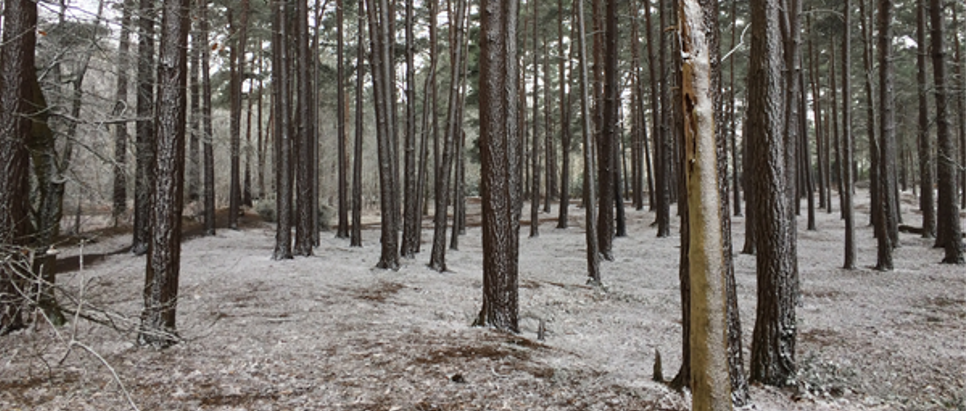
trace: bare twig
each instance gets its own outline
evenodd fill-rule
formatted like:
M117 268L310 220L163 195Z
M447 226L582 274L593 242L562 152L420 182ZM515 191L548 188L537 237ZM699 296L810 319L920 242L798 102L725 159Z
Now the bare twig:
M740 48L744 45L745 34L746 34L748 30L752 25L748 24L743 29L741 34L739 38L739 43L736 45L727 53L721 58L721 63L725 62L729 58Z
M124 394L129 404L134 411L140 411L136 404L134 402L129 392L125 387L115 370L103 357L90 347L76 340L72 340L70 344L71 348L75 346L82 348L100 361L111 373L115 381L118 383L121 390Z

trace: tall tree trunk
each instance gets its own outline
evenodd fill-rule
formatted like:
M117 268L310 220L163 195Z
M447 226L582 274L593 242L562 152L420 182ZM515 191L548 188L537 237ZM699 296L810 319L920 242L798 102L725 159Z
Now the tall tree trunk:
M742 182L745 194L746 203L745 228L745 238L741 253L744 254L756 254L757 242L756 214L757 207L756 202L758 197L755 191L755 184L753 184L754 161L751 157L752 149L749 136L750 131L750 112L746 109L745 121L743 121L742 144L742 163L743 177ZM745 95L750 96L750 89Z
M416 123L415 90L415 68L414 57L415 51L413 21L413 0L405 0L406 73L405 78L406 111L404 159L405 179L404 177L405 190L402 244L400 254L405 258L414 258L419 240L417 226L420 222L420 208L418 203L419 193L417 189Z
M565 54L563 27L564 11L563 0L558 0L558 68L560 115L561 166L560 181L560 199L557 228L564 229L568 228L570 193L570 148L571 144L570 103L567 87L569 83L565 70L565 60L571 60L564 58Z
M391 15L387 0L369 0L367 4L371 49L371 67L376 100L377 136L377 148L379 161L381 226L381 253L377 268L396 270L399 266L398 227L397 219L399 210L396 198L398 191L395 187L397 180L397 175L394 124L393 83L389 28Z
M244 148L245 158L245 164L243 180L242 198L241 202L243 206L249 207L253 206L252 182L251 173L251 167L253 151L252 142L252 121L253 114L252 109L254 97L254 84L250 81L249 88L249 92L246 98L247 102L246 115L246 143Z
M800 182L806 198L807 206L807 230L812 231L817 231L816 220L815 187L811 161L811 149L809 140L807 118L807 104L805 76L806 67L802 67L798 72L800 89L798 105L799 104L798 114L799 116L799 142L800 146L799 155L799 166L802 172L798 174L802 177ZM804 65L804 57L802 57L801 64Z
M639 94L641 98L639 102L639 111L638 116L640 120L640 128L642 144L641 148L644 159L643 169L642 173L646 172L647 176L647 188L649 205L654 203L654 169L652 163L650 144L650 138L647 127L646 113L644 111L644 107L643 90L639 90ZM639 82L639 88L643 87Z
M960 36L953 36L955 44L957 73L959 78L958 87L960 91L957 101L959 125L960 170L959 171L961 192L960 197L961 202L960 207L966 210L966 61L960 39ZM966 27L961 27L959 23L957 8L954 2L953 9L953 32L963 29L962 36L966 36ZM963 21L966 26L966 15Z
M731 145L732 157L732 181L734 216L742 216L741 205L741 181L738 163L739 154L736 139L737 141L736 102L737 100L735 82L735 58L733 55L729 60L729 116L730 124L728 128ZM737 46L736 38L737 28L737 2L732 2L731 13L731 36L730 47L733 51Z
M785 11L781 21L784 25L784 54L785 66L784 77L785 81L784 100L785 117L783 134L785 150L785 160L786 194L789 209L787 214L789 235L792 240L787 243L787 252L794 256L797 256L797 242L793 240L797 237L797 216L800 203L796 189L798 185L798 155L800 136L799 117L801 85L799 77L801 57L800 45L801 41L801 29L800 18L802 9L801 0L783 0L785 5L781 8ZM799 277L797 259L793 259L792 277L793 297L797 302L800 298L799 293Z
M956 3L952 3L953 21L953 33L958 33L962 28L963 34L953 34L955 52L954 71L954 77L958 77L957 87L959 91L957 100L957 114L953 116L958 118L959 129L959 174L960 182L959 184L961 192L960 197L960 209L966 209L966 60L960 40L961 36L966 36L966 28L960 27L958 9Z
M144 305L138 339L140 343L160 348L175 343L176 308L180 267L181 235L181 220L183 201L183 194L187 61L187 40L190 27L190 0L164 1L163 10L159 61L166 63L158 66L158 88L156 108L156 158L153 164L157 175L153 185L153 202L150 220L152 231L147 258L144 294Z
M598 140L598 178L600 190L598 201L598 240L601 256L607 260L613 260L613 240L615 232L615 207L617 196L617 170L616 157L618 137L620 80L617 65L618 60L617 1L608 1L604 10L603 23L604 29L603 73L603 98L601 114L601 130Z
M670 137L667 142L671 146L667 152L671 153L669 162L671 179L670 188L671 201L676 203L676 214L681 215L687 204L678 199L686 189L683 174L683 150L681 146L683 142L683 108L681 104L682 96L680 87L682 59L680 52L680 43L672 30L666 30L667 34L671 36L669 55L670 69L670 98L669 127ZM676 1L670 1L670 23L673 29L673 22L676 21L680 4Z
M458 127L458 143L455 154L456 163L454 167L455 180L454 191L454 212L453 233L451 240L450 248L454 250L458 249L458 236L466 233L466 200L465 191L466 169L466 133L463 127ZM463 124L465 116L465 102L468 89L465 84L468 77L469 59L464 55L461 62L460 89L457 124ZM469 49L469 37L464 34L463 39L463 48L464 52Z
M456 154L454 168L453 205L453 222L450 240L450 249L455 250L459 250L459 235L465 234L465 221L466 213L464 189L465 185L465 158L464 151L466 136L465 130L460 129L458 135L456 146ZM461 113L459 119L463 118ZM462 103L463 98L461 98L461 107Z
M54 294L56 278L54 270L44 266L54 260L44 257L59 233L63 212L63 199L67 173L71 163L73 144L77 137L78 121L69 120L64 135L66 141L59 157L54 133L48 124L48 104L38 81L35 69L26 72L26 89L22 91L26 106L24 115L29 120L30 126L27 147L31 154L39 199L37 206L35 222L28 236L32 249L33 274L41 280L35 287L36 303L50 322L55 325L61 325L67 322L57 303ZM70 86L70 118L81 119L83 85L92 55L97 46L97 34L103 12L104 1L100 1L90 38L87 49L78 57L78 61L69 78L60 80ZM58 24L64 24L66 4L62 2ZM75 220L73 233L79 232L80 200ZM55 63L55 71L60 72L59 63ZM31 62L25 66L35 67L31 56Z
M851 116L851 106L852 102L850 69L851 61L851 0L844 0L843 25L842 60L843 128L843 134L842 138L843 146L842 150L844 165L842 169L843 190L840 194L843 198L843 212L845 219L844 269L854 269L857 249L855 238L854 208L853 203L854 183L853 168L854 164L853 155L853 139L851 131L852 125Z
M257 122L257 158L256 171L258 190L257 198L260 200L265 199L266 195L265 175L265 166L267 155L266 145L267 139L263 132L263 98L264 92L263 81L261 77L263 73L262 61L263 55L261 48L259 48L256 65L258 69L257 92Z
M542 43L542 52L544 56L543 72L544 92L544 137L545 189L544 206L543 211L549 214L551 211L551 200L556 190L556 167L555 150L552 129L551 115L552 113L550 67L549 42L545 36Z
M202 184L201 137L201 104L200 63L201 49L207 46L200 40L200 28L196 25L189 34L190 38L188 83L190 96L188 112L189 119L188 146L188 156L186 160L187 186L187 198L189 202L195 202L201 200ZM198 7L196 3L193 7L193 20L197 21Z
M893 94L893 76L892 21L894 12L892 0L879 0L877 14L877 43L880 87L879 94L880 117L879 126L880 133L879 148L879 196L873 208L878 214L878 251L876 269L884 271L893 270L893 249L897 246L893 232L897 225L895 205L896 181L896 171L895 167L896 153L895 118Z
M454 48L450 71L450 86L447 111L447 130L444 138L441 165L438 169L434 217L434 232L433 245L429 267L437 271L442 272L446 270L445 256L447 216L446 210L449 202L451 173L456 141L460 128L458 117L459 112L460 74L461 62L464 57L463 43L466 2L465 0L458 0L455 5L454 38L452 44Z
M140 0L138 19L138 72L137 115L139 119L136 125L136 160L134 222L132 252L136 255L144 255L147 251L151 229L150 218L152 195L151 190L154 184L154 170L152 166L154 159L154 72L155 68L154 62L155 8L155 2L150 0Z
M844 214L844 202L842 174L843 173L840 138L839 132L840 128L838 116L838 93L837 78L835 53L830 53L828 69L832 109L829 110L831 133L830 137L831 139L830 150L834 150L834 157L829 156L834 162L832 163L833 167L830 172L830 177L837 187L839 194L840 211ZM834 38L830 38L829 49L834 51Z
M870 177L870 202L875 210L880 201L879 196L880 189L879 176L879 156L880 150L875 134L877 129L875 112L873 79L875 71L872 62L874 47L872 37L872 17L873 13L872 0L858 0L860 17L860 27L864 45L863 64L865 73L864 80L866 107L866 128L868 136L870 159L869 173ZM871 223L874 227L876 237L880 236L879 230L880 226L877 222L879 213L874 211L870 214Z
M199 0L199 36L201 40L201 82L202 94L201 109L202 133L203 181L203 201L204 205L203 218L206 235L215 235L215 190L213 142L212 109L212 94L210 76L210 51L208 34L209 34L207 15L207 0Z
M311 55L309 46L308 9L307 0L297 0L296 11L296 29L295 38L297 50L296 68L298 112L296 115L298 123L294 143L296 170L296 219L295 223L296 233L294 253L301 256L312 256L313 231L318 230L318 226L313 224L319 210L313 208L313 189L314 139L312 133L312 121L315 108L312 89Z
M289 259L293 258L291 229L292 225L291 204L293 195L291 174L292 152L292 141L290 121L290 89L289 52L290 30L288 17L290 6L288 0L275 4L272 72L274 89L273 101L274 105L274 113L275 155L274 160L276 184L276 212L277 216L276 241L272 259L277 260Z
M415 229L415 251L419 253L421 245L422 221L427 206L426 195L428 191L427 185L429 142L431 129L435 137L437 129L436 122L437 91L436 76L438 56L437 31L436 25L438 10L438 0L427 1L429 16L430 63L424 87L424 98L420 145L420 156L417 186L418 195L416 203L419 208L417 223Z
M717 184L719 209L718 213L722 243L723 267L720 271L724 281L725 312L727 324L727 360L729 371L731 401L734 406L745 406L749 400L749 390L747 378L744 368L742 333L734 266L732 228L728 195L729 186L727 178L728 166L728 142L734 140L728 136L734 132L725 133L724 129L717 126L724 123L724 110L715 109L714 120L716 125L714 129L716 154ZM709 60L711 64L711 76L710 89L714 107L723 107L723 95L716 90L723 90L723 86L719 20L720 10L717 0L701 0L702 5L705 35L710 47ZM731 95L733 100L733 82Z
M517 111L517 62L515 36L517 24L518 0L482 0L481 9L488 12L481 14L480 58L481 178L483 245L483 305L474 325L491 327L510 332L518 332L518 287L519 197L519 157L516 151L521 147L516 140Z
M590 105L588 63L586 48L586 34L584 18L584 9L582 1L575 1L577 8L576 15L577 19L578 58L580 62L580 76L579 81L583 146L584 173L583 180L583 190L585 209L585 228L587 248L588 283L594 285L601 285L600 256L597 238L595 211L594 174L594 155L593 136Z
M825 208L830 209L830 200L827 195L825 154L823 114L821 107L822 96L820 92L821 86L821 77L818 73L818 67L819 67L813 45L813 33L811 19L811 14L808 14L806 24L808 33L807 40L807 51L809 59L809 80L811 91L816 147L817 171L819 198L819 208Z
M638 17L639 13L639 4L635 2L628 2L631 25L631 82L632 86L631 121L632 126L631 133L632 158L631 177L632 202L636 210L643 210L643 166L644 162L642 148L644 139L642 136L646 135L646 130L641 128L647 123L644 118L642 105L644 96L640 68L640 42Z
M230 52L230 67L231 71L230 82L230 178L228 223L230 229L238 229L238 217L240 212L241 198L240 150L242 103L242 87L244 68L248 13L248 0L241 0L240 9L240 20L236 26L233 16L232 9L228 10L229 29L234 40Z
M337 62L336 86L337 90L337 131L338 167L338 211L337 238L349 238L347 174L348 170L347 135L346 128L347 116L346 112L347 102L345 94L344 13L345 4L343 0L337 0L336 9L337 50L336 54Z
M458 250L458 238L460 234L465 234L466 213L465 190L465 147L466 133L460 125L456 131L454 152L453 179L453 223L449 249ZM464 57L460 62L461 72L459 79L460 92L457 105L457 115L455 123L462 124L464 118L466 89L464 85L468 68L468 59ZM463 51L469 48L468 37L463 35Z
M796 327L794 304L794 271L796 256L790 247L792 242L786 185L789 181L785 172L785 149L782 134L781 106L782 56L779 27L779 5L777 0L751 0L752 43L748 90L749 112L747 129L748 151L753 166L751 170L753 188L754 226L756 245L756 265L758 284L757 314L751 349L751 380L770 385L782 386L788 384L796 375L795 356Z
M0 244L16 246L25 244L29 229L27 224L29 206L27 196L22 195L29 190L29 155L27 144L31 125L26 116L32 109L26 99L31 73L35 72L34 53L36 41L37 3L30 0L13 0L4 2L2 40L0 45L0 94L0 135L4 136L0 141L0 163L4 169L0 176ZM0 270L0 336L23 327L21 312L24 303L18 290L21 286L19 275L4 268Z
M118 48L117 67L117 74L115 86L115 106L112 114L116 117L124 115L128 107L128 79L131 24L134 4L130 1L125 1L122 5L121 29ZM127 210L127 146L129 137L127 122L115 125L114 135L113 200L112 215L115 227L119 225L119 220ZM197 99L193 96L197 93L196 76L192 76L194 88L192 102L196 103ZM193 131L192 143L196 142L196 136ZM197 173L197 162L192 169ZM196 184L196 178L191 178L192 183ZM196 116L192 115L192 121L196 122ZM196 69L196 64L191 67ZM198 192L196 186L194 192ZM193 130L197 127L193 126Z
M352 213L352 222L350 246L357 247L362 247L361 228L362 190L363 129L364 123L363 112L364 84L363 80L365 51L364 40L365 20L363 12L365 8L365 0L359 0L357 8L356 74L355 91L356 98L355 113L355 136L353 152Z
M319 129L320 108L318 102L320 98L320 91L318 85L320 81L319 57L320 53L320 30L321 24L316 23L312 28L311 37L312 41L309 47L309 55L306 59L309 72L307 77L309 106L308 112L310 117L308 124L309 142L310 172L311 234L311 240L313 248L321 245L321 235L320 230L329 230L329 221L321 221L320 212L320 146ZM326 3L315 0L311 17L316 22L321 22ZM345 99L337 102L344 107ZM340 117L339 121L345 121L345 117Z
M936 92L936 116L938 151L937 173L938 181L938 225L937 246L944 247L945 253L942 264L964 264L964 250L962 236L961 221L957 207L956 157L954 137L951 130L949 109L950 105L946 74L946 50L944 42L944 15L941 0L930 0L930 42L933 60L933 76Z
M529 238L539 237L539 228L540 180L540 153L539 104L539 56L538 39L539 27L538 18L539 10L539 0L530 0L531 10L532 43L533 69L532 108L532 115L531 119L532 127L530 158L531 164L531 178L530 193L531 197L530 214L530 223Z
M670 102L667 61L668 57L668 35L663 31L667 24L669 10L667 4L668 0L657 0L660 4L660 23L658 27L659 45L659 62L660 108L655 104L652 110L660 113L660 119L656 118L655 123L660 125L656 134L655 152L656 166L656 220L658 228L657 237L670 237L670 224L671 156L670 110ZM651 66L655 65L652 59ZM656 74L652 72L652 77Z
M692 56L684 61L682 86L684 99L685 173L687 184L690 247L689 254L692 327L690 338L692 404L692 410L731 410L732 406L727 349L726 293L724 243L722 223L715 131L712 77L713 64L710 49L716 42L705 37L704 12L700 3L694 0L683 0L680 5L682 52Z
M650 98L652 119L651 123L652 127L651 135L653 139L653 168L649 167L649 180L655 180L649 191L649 210L654 211L659 210L657 192L660 186L663 173L660 168L661 162L660 153L662 141L662 129L660 104L662 96L659 86L658 72L656 72L658 56L655 54L652 18L651 17L651 1L647 0L644 7L645 15L646 34L650 91ZM660 39L663 34L659 31ZM663 76L663 67L660 75ZM659 238L661 232L659 227Z

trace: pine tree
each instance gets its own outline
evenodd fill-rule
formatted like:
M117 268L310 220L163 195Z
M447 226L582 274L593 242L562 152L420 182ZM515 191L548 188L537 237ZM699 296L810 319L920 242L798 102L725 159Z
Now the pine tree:
M517 61L515 39L511 36L517 30L518 1L482 0L481 9L489 11L481 14L480 59L480 140L482 170L481 177L483 244L483 301L482 308L474 324L511 332L518 332L518 287L520 175L518 170L522 165L517 151L520 147L517 139Z
M176 310L180 267L185 141L187 58L190 6L189 0L163 2L159 61L169 63L158 66L158 87L156 109L156 159L154 163L157 175L152 188L154 202L152 206L150 222L152 229L147 256L144 299L144 305L138 339L140 343L157 347L164 347L175 343Z
M753 0L750 5L752 34L750 70L748 80L747 154L752 165L748 171L751 175L754 216L753 227L756 244L756 264L758 283L757 315L752 341L751 380L770 385L782 386L791 382L796 375L795 356L795 317L793 293L793 273L796 257L787 246L793 241L788 225L790 220L788 202L786 194L785 151L782 135L782 114L779 110L782 93L782 71L778 0Z

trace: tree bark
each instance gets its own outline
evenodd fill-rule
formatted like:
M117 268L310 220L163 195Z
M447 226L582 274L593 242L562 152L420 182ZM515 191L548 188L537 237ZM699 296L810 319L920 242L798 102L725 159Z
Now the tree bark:
M930 22L931 29L930 42L933 60L933 77L935 85L936 113L938 152L937 172L938 182L938 225L937 246L944 247L945 253L942 263L964 265L964 251L960 216L957 207L957 167L954 138L951 131L949 108L950 102L946 76L946 50L944 42L944 15L941 0L930 0Z
M570 197L570 151L571 141L570 118L570 102L567 87L569 83L565 70L565 56L563 27L564 11L563 0L558 0L558 70L560 114L561 167L560 180L560 191L557 228L566 229L569 225L568 216Z
M531 165L530 193L531 197L530 212L530 221L529 238L539 237L539 217L540 191L540 159L539 98L539 58L538 39L539 27L538 18L539 10L539 0L530 0L531 10L532 43L533 69L532 108L532 115L531 119L532 127L530 158Z
M831 99L830 103L832 108L829 112L831 132L830 135L830 151L834 151L834 158L830 153L830 159L833 166L830 170L830 174L831 182L836 184L839 194L840 212L844 214L843 178L842 180L843 171L841 149L842 147L839 133L840 127L838 115L838 92L836 62L835 53L830 53L828 68L829 83ZM834 39L830 37L829 49L834 51Z
M115 106L112 114L115 118L122 116L127 109L128 101L128 79L131 24L134 4L130 1L125 1L122 6L121 29L118 48L117 66L117 76L115 86ZM113 202L112 215L115 227L119 225L121 217L127 210L127 160L128 126L126 122L115 125L114 135ZM192 96L192 102L196 103L197 86L195 87ZM197 173L197 162L192 169ZM193 133L193 143L197 139ZM196 182L193 177L190 182ZM191 84L196 86L196 81ZM194 122L196 117L192 116ZM194 192L198 191L196 186ZM196 80L196 76L191 77Z
M792 240L787 243L788 251L791 255L797 256L797 244L795 240L797 236L797 216L800 204L796 188L798 187L798 154L800 138L799 116L800 102L802 87L799 81L801 54L800 48L801 38L800 18L802 9L802 0L784 0L784 15L781 20L784 24L784 54L785 64L784 77L785 81L784 100L785 117L783 134L785 150L785 159L786 195L789 209L787 213L789 236ZM793 299L799 301L799 277L797 259L793 259L792 275Z
M207 46L201 42L199 27L196 25L189 34L190 38L188 84L189 82L188 133L188 141L186 165L187 191L186 196L188 202L195 202L201 200L202 184L201 138L201 104L200 63L201 49ZM197 3L193 8L194 20L197 20L198 8Z
M245 165L243 179L242 195L241 204L247 207L252 207L253 203L251 167L253 154L252 141L252 128L253 112L252 108L254 99L254 84L250 81L249 88L249 92L246 98L247 102L246 115L246 143L244 148L245 160Z
M364 84L363 80L364 74L364 62L365 54L364 39L365 21L363 11L365 7L365 0L359 0L357 8L357 37L356 46L357 50L356 63L356 73L355 92L356 96L355 115L355 137L353 153L352 214L352 222L350 246L355 247L362 247L361 228L362 190L363 131L364 123L363 112Z
M312 89L312 79L311 62L313 58L309 48L308 9L307 0L297 0L296 11L296 29L295 38L297 50L296 70L298 111L296 115L298 124L294 143L296 170L296 219L295 223L296 235L293 253L297 255L312 256L313 232L319 228L314 222L319 210L313 208L313 180L315 141L312 134L312 123L315 107Z
M434 214L434 230L433 245L429 267L440 272L446 271L445 257L447 217L447 210L449 202L452 167L455 148L460 130L459 116L460 70L464 52L463 47L464 28L466 5L465 0L458 0L455 5L454 36L452 44L454 48L452 56L450 71L450 86L447 110L447 130L444 137L441 166L438 170Z
M256 121L257 125L257 160L256 171L258 190L257 198L260 200L265 199L267 191L265 183L265 166L267 155L268 157L266 146L268 138L263 131L263 100L264 90L262 76L263 72L262 61L264 52L260 49L257 55L258 80L257 93L257 101L256 105L257 109Z
M241 199L240 150L242 103L242 85L245 68L245 47L247 40L248 10L249 4L248 0L240 0L240 20L236 27L233 17L232 9L228 9L228 15L230 30L234 39L230 52L230 64L231 68L230 83L230 175L229 206L228 223L230 229L238 229L238 218L240 211Z
M319 118L320 107L318 102L320 98L320 91L319 87L320 79L320 30L321 24L315 23L311 31L311 43L308 47L308 56L304 59L308 67L307 84L308 113L310 118L307 124L309 149L308 153L309 159L310 207L311 212L310 231L311 243L313 247L321 246L321 230L329 230L329 222L321 220L320 194L319 190L320 182L320 147ZM321 22L326 4L319 0L315 0L309 15L316 22ZM345 99L336 102L345 109ZM346 121L343 116L337 121ZM306 34L310 30L306 28Z
M873 80L875 71L872 60L874 46L872 38L872 0L867 5L865 0L858 0L860 17L860 27L864 45L863 60L863 65L865 69L864 83L866 102L866 128L868 135L870 162L869 173L870 181L870 199L873 210L878 207L880 187L879 178L879 147L875 133L877 128L876 123ZM870 215L871 222L874 227L875 235L879 236L878 212L872 211ZM865 8L869 9L867 14Z
M337 65L336 83L337 93L337 123L338 179L338 221L336 238L349 238L347 174L348 170L347 135L346 128L347 116L346 112L347 102L345 94L344 41L344 0L337 0L336 9L337 53L336 51ZM407 11L410 6L407 1Z
M584 18L584 9L582 1L576 1L577 9L576 13L577 19L578 58L580 62L580 76L579 80L581 113L582 124L584 172L583 181L583 190L585 209L585 228L587 248L588 284L595 285L601 285L600 260L595 214L594 171L594 152L591 113L590 108L588 62L586 48L586 34Z
M730 137L732 156L732 181L734 216L742 216L741 201L741 181L738 161L739 155L737 143L737 123L736 102L737 100L735 82L735 62L736 58L733 55L729 60L729 97L730 101L729 106L729 118L730 124L728 128ZM736 40L737 26L737 2L732 2L731 13L731 36L730 47L733 51L737 46Z
M844 33L842 47L842 81L843 107L842 111L843 117L843 134L842 138L843 148L842 152L844 164L842 168L843 190L840 194L843 198L843 212L845 220L844 268L850 270L855 268L855 263L857 248L855 240L855 229L853 199L854 187L853 164L853 139L851 131L852 125L851 116L851 78L850 74L851 58L851 0L844 0L843 23Z
M404 258L414 258L419 240L417 226L420 222L420 208L418 202L419 194L417 187L416 125L415 90L415 66L414 57L415 51L413 21L413 0L405 0L406 72L405 77L406 113L404 152L405 189L402 243L400 253Z
M808 132L806 85L804 71L807 69L803 67L798 72L800 89L798 114L799 116L799 138L800 150L798 150L799 157L800 179L801 190L805 190L803 194L806 198L807 208L807 230L812 231L817 231L816 220L816 212L814 175L811 160L811 149ZM804 58L801 58L801 64L804 64Z
M154 161L154 72L154 46L155 22L153 18L156 14L154 9L156 2L149 0L141 0L138 17L138 72L137 115L139 119L136 125L136 163L134 221L132 252L136 255L142 255L147 252L151 229L150 218L152 199L151 190L154 184L154 169L152 165Z
M956 99L956 105L958 113L954 116L959 118L959 187L960 191L959 200L959 208L966 210L966 57L963 56L963 48L960 40L961 36L966 36L966 27L961 27L959 23L959 13L955 3L953 3L953 32L955 33L959 30L963 30L961 35L954 35L953 40L956 50L956 58L954 66L953 74L959 76L959 98ZM966 18L964 18L962 23L966 23Z
M34 54L36 41L37 3L30 0L14 0L4 2L2 40L0 44L0 121L0 135L4 136L0 141L0 191L0 244L13 246L25 244L29 229L27 224L29 207L28 198L22 194L29 190L29 154L26 146L30 131L30 121L25 117L31 110L25 97L30 73L35 71ZM19 274L0 267L0 336L23 327L21 312L23 302L18 290L21 286Z
M818 67L817 58L814 51L812 30L811 15L808 15L806 24L809 35L807 37L807 42L809 62L809 81L811 90L816 146L817 168L818 176L819 208L826 208L830 210L830 200L827 195L826 178L826 158L825 154L823 113L821 107L822 96L820 92L821 86L820 82L822 78L818 74Z
M788 199L786 194L785 149L782 137L781 99L782 95L782 50L780 42L778 0L752 0L751 7L752 43L748 82L749 98L747 134L753 188L754 226L756 245L756 265L758 284L757 314L751 349L751 380L769 385L782 386L791 383L796 374L795 355L794 265L797 257L789 246L795 239L790 236Z
M552 113L551 90L551 80L550 75L551 67L548 40L544 35L542 51L544 56L543 70L544 94L544 152L545 154L544 159L545 191L543 212L548 214L552 212L551 205L551 200L557 190L556 183L556 170L555 147L552 130L553 126L551 121Z
M960 209L966 209L966 57L964 57L960 37L966 34L953 35L955 52L954 71L954 77L958 77L959 80L957 84L960 96L956 98L957 104L957 113L953 116L958 118L959 129L959 186L961 191L960 198ZM964 28L960 27L958 9L956 3L952 3L953 19L953 34ZM966 33L965 29L962 33Z
M187 40L190 29L190 0L164 1L163 7L159 61L165 63L158 66L158 88L156 108L156 156L153 163L156 174L153 186L153 202L150 221L152 229L147 258L144 295L144 305L138 339L140 343L160 348L176 343L175 330L181 247L181 222L183 195L187 61Z
M290 7L288 0L275 4L274 16L273 61L273 96L275 121L274 125L275 147L276 209L277 218L276 229L276 241L272 259L277 260L289 259L293 258L291 229L292 225L291 205L292 195L291 163L292 159L292 141L290 121L290 94L289 49L287 45L290 40L288 14Z
M428 203L426 199L427 189L427 183L430 130L436 136L436 117L437 91L436 76L438 55L437 32L436 24L438 11L438 0L427 1L429 16L429 36L430 60L428 72L424 86L424 100L420 144L420 156L417 186L418 195L416 203L419 208L417 223L415 229L415 252L419 252L421 247L422 220Z
M598 179L600 190L598 201L598 240L601 256L607 260L613 260L613 241L615 230L615 211L617 182L616 178L616 147L618 136L620 80L617 68L618 57L617 2L607 1L603 18L604 22L603 89L603 98L601 120L601 130L598 141Z
M376 102L375 106L377 122L377 148L379 161L381 226L381 253L377 268L396 270L399 266L398 227L398 208L396 183L397 179L395 125L393 97L394 91L390 45L391 39L389 27L391 14L387 0L369 0L367 4L371 49L371 65Z
M481 178L483 245L483 305L474 325L491 327L508 332L518 332L518 260L520 183L518 169L521 165L516 151L520 149L515 128L517 124L517 61L516 36L518 0L482 0L481 9L487 12L481 14L480 58Z
M201 40L201 53L202 121L203 135L202 133L203 178L204 226L206 235L215 235L215 187L213 142L212 109L212 94L210 76L210 51L208 34L207 5L207 0L199 0L199 36Z
M631 24L631 70L632 98L630 115L632 127L631 132L631 151L632 155L631 178L632 202L636 210L643 210L643 205L644 168L643 149L646 123L643 107L643 100L644 96L640 68L640 41L638 16L639 16L639 4L632 2L628 2ZM649 8L649 3L644 5Z
M895 208L896 178L895 160L896 156L895 118L893 94L893 76L892 21L894 12L892 0L879 0L877 13L877 43L880 87L879 94L880 119L879 124L880 135L879 146L879 195L873 209L878 213L879 228L877 238L877 257L876 270L889 271L893 269L893 250L896 246L895 240L897 236L892 233L897 230L896 212Z
M681 0L680 31L683 53L689 57L684 60L682 73L685 149L685 176L687 183L689 230L690 309L692 317L690 339L692 410L731 410L732 406L729 373L726 311L726 270L720 196L716 146L712 81L712 63L709 39L705 37L704 12L700 3L695 0Z
M663 31L667 24L667 17L668 11L667 0L658 0L660 4L660 23L658 27L659 45L659 60L660 110L656 104L653 110L660 113L660 119L655 118L655 123L660 125L656 134L655 154L656 176L656 220L658 228L657 238L670 237L670 222L671 158L670 109L670 102L667 61L668 57L668 35ZM653 59L651 65L654 65Z

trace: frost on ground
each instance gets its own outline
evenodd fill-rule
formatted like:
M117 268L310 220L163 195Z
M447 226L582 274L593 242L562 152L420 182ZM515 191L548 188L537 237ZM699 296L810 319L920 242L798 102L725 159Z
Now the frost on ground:
M423 252L396 272L374 269L379 252L377 227L366 228L363 248L350 248L347 241L325 234L314 257L271 262L274 226L255 222L243 231L220 230L217 236L188 239L183 247L178 324L183 343L162 351L135 347L133 332L142 303L144 259L125 253L107 255L81 270L59 274L58 281L78 294L83 287L85 306L117 311L120 332L81 320L59 329L41 325L0 338L0 410L132 410L110 370L90 352L68 346L71 338L90 347L111 365L140 410L686 410L688 398L651 379L655 349L662 353L665 379L672 378L680 362L680 318L677 229L673 238L656 239L652 212L628 210L628 237L615 241L615 261L602 263L604 290L585 286L582 210L572 205L569 230L555 229L554 214L543 214L540 238L527 238L521 229L520 336L469 327L480 307L482 283L480 229L470 226L458 250L446 253L450 272L438 273L426 268L431 231L423 230ZM818 213L818 231L805 231L804 215L799 222L799 258L803 296L798 311L798 387L785 389L752 386L752 410L966 410L966 268L940 265L941 253L915 234L902 234L894 272L874 272L875 252L866 202L858 207L859 270L842 271L842 225L837 214ZM746 363L755 319L754 256L735 254ZM84 248L85 256L124 249L128 237L100 238ZM744 218L734 218L734 241L738 250L743 242ZM917 225L919 216L905 203L906 224ZM546 340L536 341L539 323L546 324ZM478 222L478 204L471 203L470 222ZM76 247L62 250L61 258L80 253Z

